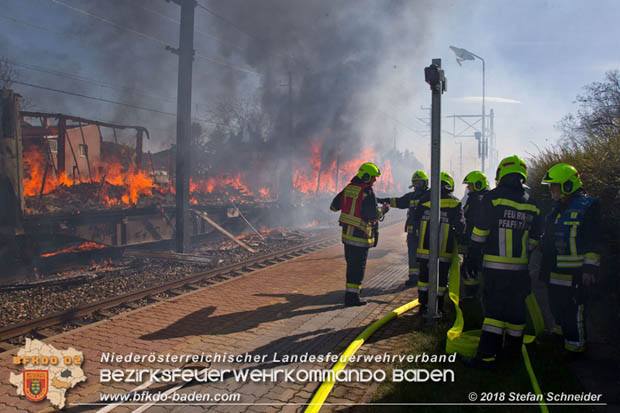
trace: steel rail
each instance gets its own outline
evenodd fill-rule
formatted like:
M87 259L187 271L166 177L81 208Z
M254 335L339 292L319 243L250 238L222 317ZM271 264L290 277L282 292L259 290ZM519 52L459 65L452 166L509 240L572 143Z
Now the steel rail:
M118 296L108 298L96 303L82 305L36 319L6 326L0 329L0 341L5 341L12 338L38 330L51 327L99 311L108 309L171 290L238 271L252 271L272 265L304 255L335 243L339 240L340 234L319 238L297 246L263 255L238 263L232 264L206 271L198 272L188 277ZM271 262L275 260L279 262Z

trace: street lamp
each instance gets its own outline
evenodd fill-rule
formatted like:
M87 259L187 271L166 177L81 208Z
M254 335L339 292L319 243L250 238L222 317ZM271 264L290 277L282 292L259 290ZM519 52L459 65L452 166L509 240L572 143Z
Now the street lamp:
M451 50L455 53L457 62L460 66L463 60L474 60L476 58L482 61L482 124L481 128L482 164L482 172L485 172L486 139L485 126L486 128L485 111L485 60L481 57L465 49L452 46L449 46ZM493 148L491 148L492 153Z

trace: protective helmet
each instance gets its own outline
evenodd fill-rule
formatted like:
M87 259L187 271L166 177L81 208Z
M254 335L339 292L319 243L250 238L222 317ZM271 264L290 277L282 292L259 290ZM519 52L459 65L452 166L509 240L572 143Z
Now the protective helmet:
M567 195L576 191L582 187L582 182L576 169L572 165L561 163L551 167L543 178L541 184L549 184L556 183L561 185L561 190L563 195Z
M413 173L412 178L411 177L412 185L408 188L412 188L414 187L413 183L416 181L423 181L425 187L428 187L428 181L429 179L427 175L424 171L420 170L419 170Z
M372 177L380 177L381 175L379 168L373 163L368 162L361 165L358 172L356 176L364 182L369 182Z
M441 184L442 188L446 188L449 192L454 190L454 180L452 176L449 173L445 172L441 172L440 177Z
M488 181L486 176L480 171L470 171L465 177L462 184L472 184L475 191L480 191L488 187Z
M509 174L513 173L517 173L521 175L527 181L527 168L526 163L522 160L516 155L514 155L509 157L505 158L499 163L496 174L496 182L500 182L503 177Z

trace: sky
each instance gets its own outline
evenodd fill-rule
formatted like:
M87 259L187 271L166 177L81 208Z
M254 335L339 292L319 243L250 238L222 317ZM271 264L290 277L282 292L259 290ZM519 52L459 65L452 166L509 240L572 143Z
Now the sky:
M345 0L305 2L281 0L199 0L226 20L196 8L196 48L199 55L194 64L193 115L199 119L208 119L208 111L216 101L261 90L265 101L267 85L278 94L286 93L287 74L281 65L267 64L262 55L292 53L303 58L306 70L320 70L323 62L331 68L339 49L329 54L320 49L328 46L322 31L337 40L342 33L338 48L351 50L340 64L359 73L362 62L371 62L372 70L363 67L366 83L355 83L354 107L346 110L359 116L356 130L366 143L396 144L398 149L413 151L427 170L430 166L430 145L426 123L431 96L422 71L435 58L440 58L448 81L442 104L442 115L481 115L482 65L480 61L464 61L459 67L449 45L467 49L486 60L486 109L495 111L494 126L500 159L515 153L525 158L558 141L560 134L555 125L568 113L577 111L574 101L585 85L602 80L606 71L620 68L616 44L620 34L620 2L609 0L593 2L561 0L466 0L371 0L350 1ZM19 80L106 99L125 102L175 114L177 57L145 35L176 47L178 37L179 7L160 0L0 0L0 56L24 64L80 75L103 83L82 82L18 66ZM42 111L63 112L96 119L146 125L154 138L145 147L154 151L169 147L173 134L175 117L16 85L15 89ZM445 132L442 137L442 167L454 173L457 180L470 170L480 168L475 141L470 137L455 139ZM442 129L452 131L452 119L443 117ZM303 101L302 80L298 77L293 81ZM96 15L100 19L78 12L75 8ZM127 28L139 30L143 35L131 33ZM253 40L238 27L256 36ZM494 165L486 170L492 177ZM370 54L374 59L357 58ZM400 11L390 14L390 6Z

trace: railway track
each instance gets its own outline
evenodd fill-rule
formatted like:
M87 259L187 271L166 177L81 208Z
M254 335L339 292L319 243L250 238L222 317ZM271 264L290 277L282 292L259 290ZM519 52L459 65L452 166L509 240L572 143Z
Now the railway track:
M97 302L82 305L39 318L6 326L0 329L0 351L6 351L16 346L6 341L28 334L43 338L51 337L65 331L115 316L114 309L121 308L135 309L163 299L159 296L164 295L165 299L184 294L194 290L207 287L212 284L234 278L250 272L286 261L334 244L340 241L340 236L336 234L317 238L291 248L285 249L251 258L242 262L228 265L205 271L196 272L182 279L172 281L162 284L106 299ZM52 328L65 324L60 330ZM85 317L89 320L79 320Z

